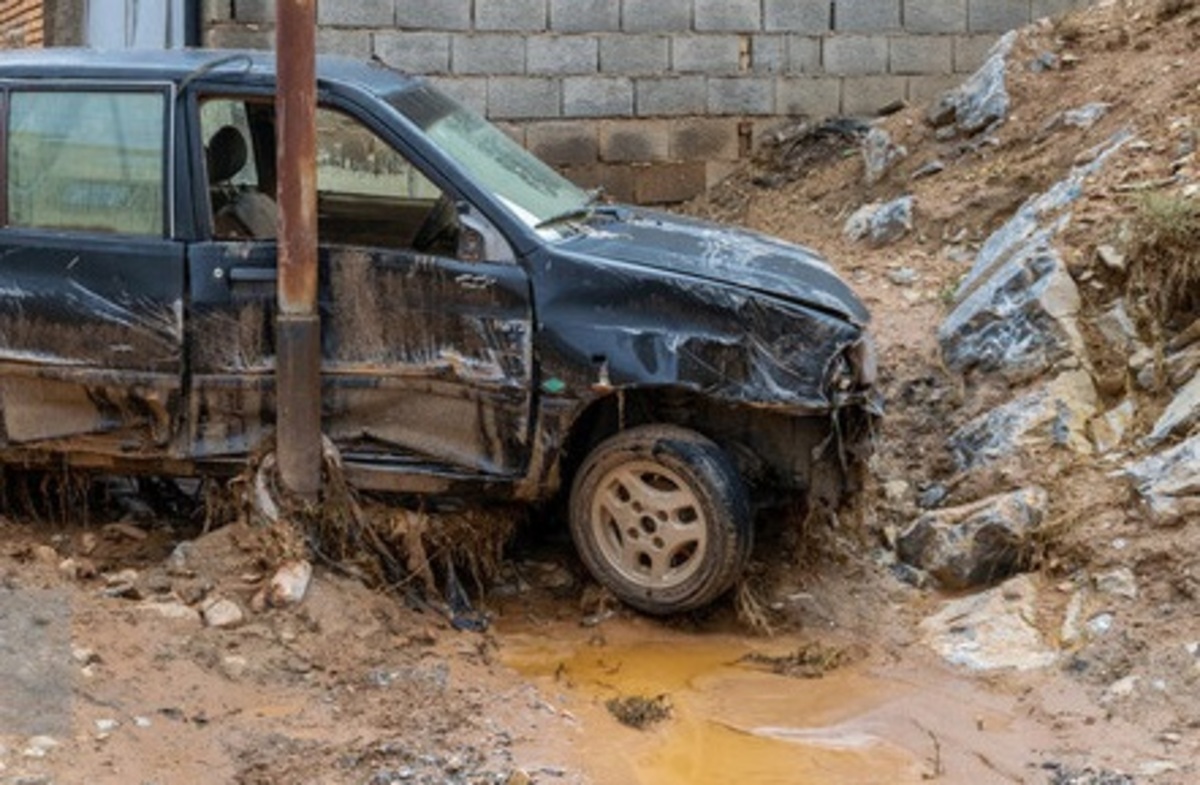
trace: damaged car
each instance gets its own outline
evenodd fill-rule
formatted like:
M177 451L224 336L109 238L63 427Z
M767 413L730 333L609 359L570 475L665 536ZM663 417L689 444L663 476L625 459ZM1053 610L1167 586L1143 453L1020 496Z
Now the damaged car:
M707 605L738 581L751 551L756 508L808 495L810 504L837 504L876 406L875 363L864 305L826 263L811 251L760 235L603 200L579 188L426 81L374 63L320 57L317 88L319 284L322 356L322 431L340 451L348 481L364 491L547 503L565 498L571 535L588 570L620 599L649 613L672 613ZM5 53L0 59L0 160L4 160L0 221L0 460L10 464L181 476L234 475L271 436L275 420L276 154L274 55L210 50L109 53L45 50Z

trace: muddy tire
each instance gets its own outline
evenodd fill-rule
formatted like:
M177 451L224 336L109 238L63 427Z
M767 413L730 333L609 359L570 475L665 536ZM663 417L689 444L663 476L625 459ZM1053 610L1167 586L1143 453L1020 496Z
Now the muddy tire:
M740 578L752 546L752 527L746 488L728 455L712 441L690 430L674 426L654 425L630 429L601 443L588 455L575 477L570 496L570 529L579 555L594 577L624 602L649 614L664 615L695 609L714 601Z

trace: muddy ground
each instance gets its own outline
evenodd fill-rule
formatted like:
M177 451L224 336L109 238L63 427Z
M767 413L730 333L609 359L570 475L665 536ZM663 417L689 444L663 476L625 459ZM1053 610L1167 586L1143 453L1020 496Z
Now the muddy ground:
M1123 284L1095 269L1095 247L1116 238L1135 212L1140 186L1174 175L1180 144L1200 131L1200 11L1193 2L1118 4L1033 28L1018 43L1013 60L1026 64L1052 52L1052 69L1012 68L1013 115L982 144L938 141L917 106L881 121L910 154L878 184L868 186L853 142L837 142L796 169L767 164L736 177L687 211L741 223L814 247L830 257L870 306L881 347L888 407L859 527L798 531L798 518L781 514L765 521L750 581L774 634L746 626L729 599L702 613L665 621L642 617L612 603L586 579L559 525L548 513L508 548L500 573L475 604L491 620L487 632L456 629L444 613L380 592L319 563L308 596L297 606L265 609L256 598L273 572L263 531L240 523L208 531L194 511L98 503L87 515L38 502L52 487L31 486L12 499L40 515L14 515L0 525L0 783L691 783L1191 783L1200 757L1200 538L1193 521L1166 529L1150 526L1125 482L1100 461L1065 453L1037 464L1038 479L1052 491L1054 527L1034 559L1028 615L1056 654L1048 667L977 674L945 664L922 639L919 622L949 598L899 580L887 567L886 535L916 515L915 494L954 475L944 439L966 404L962 384L941 368L934 332L977 245L1026 199L1058 181L1083 152L1129 126L1142 142L1126 148L1079 208L1070 231L1071 270L1101 301ZM1123 568L1137 580L1135 595L1109 597L1114 633L1083 644L1061 641L1063 620L1077 588L1093 575ZM842 223L860 204L903 194L916 196L916 230L895 244L874 250L843 238ZM973 476L950 489L952 501L968 501L1026 478ZM1061 113L1091 101L1111 105L1089 129L1064 125ZM218 600L232 600L244 617L217 628L200 616ZM915 180L913 174L936 158L945 169ZM1197 179L1194 155L1182 176Z

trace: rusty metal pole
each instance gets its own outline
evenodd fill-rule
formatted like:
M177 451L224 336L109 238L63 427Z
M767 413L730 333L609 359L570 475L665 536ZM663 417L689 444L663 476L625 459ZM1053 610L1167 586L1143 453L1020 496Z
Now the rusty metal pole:
M315 0L277 0L276 52L277 180L278 218L278 312L276 322L277 459L282 481L286 489L306 500L316 502L320 488L321 446L320 327L317 305L316 77L315 72L316 28Z

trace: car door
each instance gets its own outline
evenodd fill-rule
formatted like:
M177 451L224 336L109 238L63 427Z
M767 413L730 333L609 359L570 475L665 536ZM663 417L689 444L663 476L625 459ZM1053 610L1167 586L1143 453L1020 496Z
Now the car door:
M471 211L433 170L403 152L348 107L326 104L318 110L318 182L319 290L322 343L323 429L353 465L374 469L374 479L358 473L360 483L400 489L409 485L381 480L384 475L430 474L496 477L522 476L528 459L532 348L529 282L509 251L492 260L462 253L464 234L463 213ZM211 184L213 239L192 249L192 372L196 450L212 455L246 451L263 438L274 421L275 240L267 225L251 226L268 207L260 197L274 190L273 107L252 97L203 96L197 106L211 170L225 179ZM225 155L212 149L228 125L240 126L252 175L241 170L230 177Z
M6 174L0 208L0 398L4 447L144 457L170 452L179 420L182 385L182 313L184 249L172 236L173 88L164 84L54 84L13 82L4 85L3 156Z

